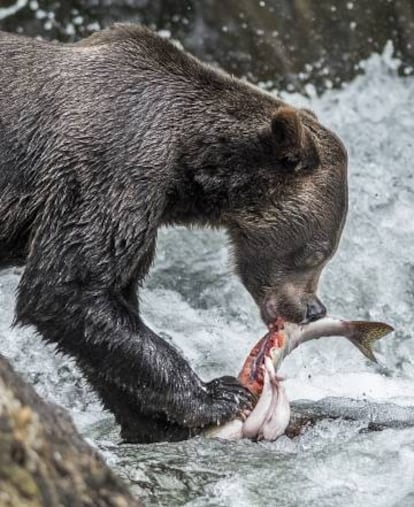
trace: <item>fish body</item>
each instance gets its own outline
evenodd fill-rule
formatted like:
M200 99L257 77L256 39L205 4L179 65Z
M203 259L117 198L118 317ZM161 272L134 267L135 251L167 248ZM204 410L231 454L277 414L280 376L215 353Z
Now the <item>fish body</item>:
M276 375L273 362L269 356L265 357L264 372L264 379L262 391L258 401L252 412L244 423L242 429L242 437L260 440L275 440L285 432L290 420L290 405L284 388L280 380Z
M323 337L329 337L342 336L347 338L362 354L373 362L378 362L372 350L374 343L394 330L392 326L381 322L357 321L347 321L326 317L322 319L303 325L298 325L290 323L283 323L283 329L288 337L283 358L294 350L298 346L304 342Z
M302 343L323 337L334 336L346 337L366 357L372 361L377 362L372 347L375 342L392 331L393 327L381 322L355 321L347 321L326 317L317 321L305 324L295 324L286 322L279 318L271 327L268 333L256 343L247 357L239 374L239 381L256 396L258 400L253 410L245 421L238 419L233 420L221 427L210 428L207 432L208 436L230 439L248 438L255 439L275 440L284 433L289 423L290 415L290 406L280 377L276 374L284 358Z

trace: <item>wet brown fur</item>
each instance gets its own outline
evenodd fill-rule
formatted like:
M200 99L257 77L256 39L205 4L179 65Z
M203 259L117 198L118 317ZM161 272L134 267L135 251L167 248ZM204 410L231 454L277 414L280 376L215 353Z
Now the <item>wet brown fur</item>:
M125 439L143 441L190 436L204 425L227 420L249 401L249 396L233 379L225 378L203 383L177 351L142 322L136 293L154 258L158 227L171 224L195 224L226 228L232 241L238 274L268 320L278 313L293 321L302 320L309 302L315 295L319 273L337 246L346 213L346 154L341 142L308 111L292 108L273 96L202 63L141 26L117 25L73 46L51 43L0 33L0 266L26 264L18 289L16 322L33 325L44 338L74 358L122 427Z

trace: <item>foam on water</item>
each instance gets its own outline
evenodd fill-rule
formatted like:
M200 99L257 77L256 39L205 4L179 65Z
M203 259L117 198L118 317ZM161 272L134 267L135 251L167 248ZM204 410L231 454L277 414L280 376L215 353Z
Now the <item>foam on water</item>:
M4 19L15 14L20 10L24 8L28 4L28 0L15 0L17 1L13 4L7 7L0 7L0 20Z
M313 108L323 122L334 129L343 139L349 151L350 183L350 214L339 251L322 279L321 294L331 314L347 318L385 320L396 327L396 332L375 346L383 367L372 366L345 340L330 338L304 344L287 359L282 368L290 398L320 399L328 395L391 402L406 406L414 406L414 343L412 339L414 318L414 78L397 76L391 47L387 47L383 55L374 55L363 65L365 73L339 91L330 91L320 98L283 94L287 101ZM44 396L57 401L70 409L80 427L101 449L105 456L133 485L134 491L147 498L147 505L250 505L308 506L365 505L369 506L414 505L414 429L389 429L380 433L361 433L362 424L342 421L321 422L293 442L284 437L275 443L255 444L248 442L228 443L199 439L184 443L143 446L121 446L111 418L102 412L94 395L88 391L73 362L57 356L29 329L10 329L18 274L8 269L0 274L0 348ZM207 231L190 231L178 228L161 231L156 264L142 296L144 313L149 324L179 347L203 378L236 373L252 344L265 331L253 302L231 271L224 234Z

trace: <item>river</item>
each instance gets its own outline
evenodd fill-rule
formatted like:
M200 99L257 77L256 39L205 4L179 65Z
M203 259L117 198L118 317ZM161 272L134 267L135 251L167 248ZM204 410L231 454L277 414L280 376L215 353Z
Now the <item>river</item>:
M318 79L309 79L300 86L281 89L279 83L267 84L291 103L306 105L315 110L323 122L334 129L343 139L349 151L350 213L338 252L321 280L321 294L332 315L353 318L384 320L395 326L396 332L375 346L381 365L370 365L357 350L343 340L327 339L305 344L292 354L282 366L289 399L323 400L333 396L346 409L350 398L381 403L390 414L400 406L414 409L414 156L414 77L410 75L410 60L393 41L358 62L358 73L342 77L340 85L320 88ZM358 506L411 507L414 503L414 428L393 428L378 432L368 431L366 421L322 420L293 440L283 437L274 443L228 442L200 439L174 444L165 443L144 446L120 444L117 430L110 415L104 412L72 362L55 354L30 328L12 328L14 295L20 275L14 270L0 271L0 349L46 398L56 401L70 410L78 426L148 506L327 506ZM142 295L143 312L148 323L178 346L204 379L224 374L236 374L249 348L264 331L256 307L231 270L231 263L224 235L218 232L174 228L161 231L157 259ZM22 25L36 27L41 2L24 1L0 6L1 23L18 30ZM83 15L77 26L94 21Z

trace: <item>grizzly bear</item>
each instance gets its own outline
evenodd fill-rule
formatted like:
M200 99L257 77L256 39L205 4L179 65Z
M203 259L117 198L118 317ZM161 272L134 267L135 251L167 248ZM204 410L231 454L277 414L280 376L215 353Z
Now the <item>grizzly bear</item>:
M175 349L149 329L140 317L137 292L153 261L158 227L171 224L202 225L224 228L232 242L237 273L261 310L262 319L268 324L279 316L297 323L321 318L327 311L315 295L321 271L336 250L347 212L347 155L340 139L320 123L313 112L289 106L271 94L205 64L142 26L116 25L75 44L58 44L0 32L0 266L26 265L17 292L16 323L34 326L44 339L77 360L77 364L121 426L124 438L132 442L188 438L207 425L223 423L251 405L251 396L234 378L224 377L204 383Z

